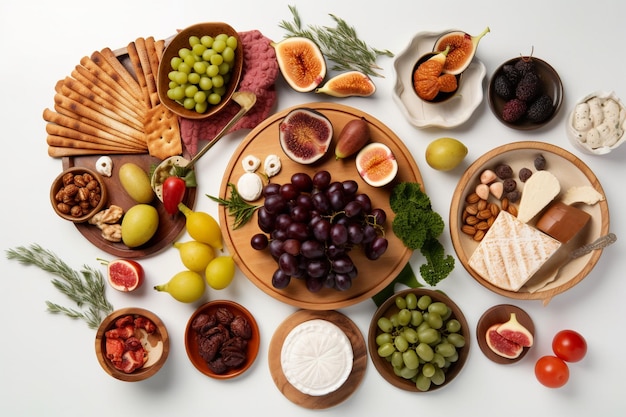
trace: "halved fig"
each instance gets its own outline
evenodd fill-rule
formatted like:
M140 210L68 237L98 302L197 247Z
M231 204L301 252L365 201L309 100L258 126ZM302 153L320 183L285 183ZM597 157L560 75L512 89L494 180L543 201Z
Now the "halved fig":
M376 90L374 83L367 75L358 71L348 71L335 76L326 82L323 86L316 89L315 93L323 93L331 96L343 98L341 97L359 96L364 97L371 96Z
M448 47L450 48L442 72L455 75L464 71L470 64L476 52L480 40L491 30L488 26L480 35L472 36L462 31L453 31L442 35L436 42L432 52L438 52L443 51Z
M289 37L277 43L271 43L275 50L278 66L287 83L295 90L299 92L308 92L312 91L321 84L326 75L326 64L325 59L318 46L312 40L302 37Z
M485 336L488 347L495 353L500 356L510 359L515 359L519 357L523 350L524 347L510 340L499 334L497 330L502 324L497 323L488 328Z
M518 321L515 313L510 313L510 319L506 322L497 327L496 331L503 337L523 347L528 347L532 346L533 342L533 336L527 328L525 327Z
M374 142L367 145L359 151L356 157L356 167L359 174L366 183L374 187L381 187L387 185L396 177L398 170L398 163L391 149L384 143Z
M303 164L312 164L324 156L328 150L333 136L333 126L329 119L321 113L315 110L308 108L300 108L290 111L279 125L279 139L282 149L289 158L296 162Z

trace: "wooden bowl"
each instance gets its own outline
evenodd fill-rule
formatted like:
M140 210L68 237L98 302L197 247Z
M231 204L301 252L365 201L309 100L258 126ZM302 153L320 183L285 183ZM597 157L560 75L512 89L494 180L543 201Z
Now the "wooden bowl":
M170 348L169 337L167 330L160 318L150 311L140 308L124 308L115 311L105 318L99 327L96 334L95 343L96 354L99 362L103 369L110 375L119 380L130 382L142 381L152 376L158 372L167 360ZM142 318L147 319L156 326L156 330L152 333L148 334L142 329L135 329L135 335L141 340L142 344L147 352L147 361L144 366L130 373L124 372L115 367L106 354L107 332L115 328L117 320L130 315L133 319Z
M232 27L225 23L219 22L210 22L206 23L200 23L187 27L174 36L169 42L164 52L160 62L157 78L157 90L160 101L166 107L179 116L190 119L204 119L209 117L220 111L229 101L232 95L237 88L242 74L243 62L243 47L239 35ZM238 41L238 46L235 50L235 55L234 66L231 70L230 79L226 85L226 90L220 102L215 105L209 105L207 110L203 113L199 113L192 109L188 110L181 104L169 98L167 94L170 81L168 77L169 72L172 70L171 63L172 58L178 56L180 48L189 48L189 37L194 36L201 37L207 35L214 37L222 33L236 37Z
M534 336L535 332L535 326L530 316L522 309L516 306L508 304L501 304L492 307L485 311L479 320L476 330L476 335L479 346L484 355L493 362L500 364L511 364L520 361L528 352L533 347L524 347L522 353L517 358L511 359L503 357L491 350L487 343L485 335L488 329L495 324L503 323L509 320L512 313L515 313L518 322L522 325Z
M235 302L226 300L215 300L207 303L199 307L192 315L188 321L185 333L185 346L188 357L194 366L203 374L216 379L230 379L239 376L248 370L254 362L257 356L260 344L260 332L256 321L254 317L246 308ZM211 369L201 355L199 347L200 337L197 332L192 327L194 320L202 314L212 314L221 308L226 308L235 316L242 316L249 324L251 328L252 334L250 338L247 342L247 356L245 361L241 366L230 369L223 373L216 373Z
M88 168L80 167L72 167L65 170L54 179L50 191L50 200L53 208L58 216L66 220L76 223L83 223L89 220L94 215L105 208L108 200L108 193L102 176L96 172ZM75 216L61 211L58 206L58 201L56 197L63 186L64 178L67 174L77 175L88 174L98 182L98 186L100 190L100 199L97 205L96 205L88 212L79 216Z
M537 74L542 83L544 93L548 94L552 98L554 109L552 115L542 122L536 123L523 118L515 123L508 122L502 119L502 110L506 100L495 93L495 79L501 73L504 66L513 64L521 58L519 57L508 60L497 68L490 80L488 88L488 97L489 105L493 113L500 122L509 127L518 130L530 130L539 128L549 123L556 115L560 110L563 98L563 86L560 77L554 68L542 59L531 57L535 65Z
M455 318L460 322L461 326L460 334L464 336L466 342L464 346L457 349L458 356L458 360L450 365L445 374L446 378L444 383L440 385L436 385L432 384L428 392L442 388L451 382L459 373L465 364L469 355L470 343L470 330L466 319L459 307L448 297L444 294L440 292L424 288L414 288L397 292L386 300L376 311L370 323L368 335L368 346L370 357L375 367L385 380L396 387L407 391L418 392L424 392L417 389L415 382L396 375L394 372L392 364L386 359L379 356L377 352L378 348L376 341L377 336L382 333L377 324L378 320L383 316L388 317L396 313L400 310L396 305L395 300L397 296L404 297L411 292L419 298L424 295L430 296L433 302L442 302L446 304L452 312L450 318Z
M528 282L534 286L549 275L568 256L569 252L608 234L610 221L608 207L605 194L599 181L592 171L578 157L557 146L539 141L523 141L508 144L495 148L480 157L472 163L461 177L452 197L449 218L450 232L453 245L459 260L472 277L485 287L494 292L513 299L530 299L543 300L545 305L555 296L567 290L580 282L588 275L600 258L603 250L597 250L571 261L562 267L556 280L531 293L526 286L517 291L504 290L488 282L468 265L469 259L479 243L461 231L463 223L462 216L465 208L467 196L473 193L480 182L480 175L486 168L493 169L502 162L511 166L520 191L523 185L518 176L520 169L525 167L534 172L534 160L540 153L546 160L546 170L553 173L559 181L562 193L574 186L589 186L596 190L604 199L593 205L582 204L578 207L592 216L585 228L566 244L561 247ZM501 206L499 202L492 196L489 200ZM534 227L534 219L527 223Z
M433 104L445 102L456 95L460 91L461 85L462 73L456 75L457 85L457 89L451 92L439 92L435 98L431 100L425 100L421 98L413 88L414 93L419 99L429 103L433 103ZM430 52L418 58L415 64L411 73L411 77L409 81L408 80L408 85L413 85L413 77L415 73L420 65L434 56L438 53Z

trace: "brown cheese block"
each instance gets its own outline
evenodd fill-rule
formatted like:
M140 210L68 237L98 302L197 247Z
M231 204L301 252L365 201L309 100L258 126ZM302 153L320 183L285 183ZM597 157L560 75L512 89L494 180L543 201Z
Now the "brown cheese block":
M579 231L583 229L590 219L590 215L586 212L575 207L560 202L556 202L551 205L539 219L536 224L536 228L565 244L575 236Z

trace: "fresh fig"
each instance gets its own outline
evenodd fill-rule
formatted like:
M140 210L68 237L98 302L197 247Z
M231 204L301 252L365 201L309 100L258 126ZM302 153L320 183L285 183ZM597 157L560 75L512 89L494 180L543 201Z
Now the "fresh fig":
M356 167L359 174L365 182L374 187L381 187L387 185L396 177L398 170L398 163L391 149L384 143L374 142L367 145L358 152L356 159Z
M480 40L491 30L488 26L480 35L472 36L462 31L455 31L449 32L441 36L436 42L433 51L438 52L450 47L442 72L455 75L463 72L470 64L476 52Z
M339 135L335 149L335 153L336 159L341 159L346 158L356 153L364 147L370 139L370 134L368 122L363 118L358 119L354 119L348 122L341 131Z
M321 84L326 75L326 63L323 54L317 45L312 40L302 37L290 37L276 43L272 43L276 53L277 62L280 70L287 83L295 90L299 92L308 92L312 91Z
M501 324L496 330L498 334L507 339L523 347L528 347L532 346L533 342L533 335L518 321L515 313L510 313L510 319L506 322Z
M515 359L519 357L523 350L522 346L500 335L497 330L501 325L499 322L489 327L485 335L487 344L492 351L500 356L510 359Z
M279 126L279 139L282 149L289 158L296 162L303 164L312 164L324 156L328 150L333 136L333 126L329 119L321 113L315 110L308 108L297 108L288 113Z
M326 82L323 86L316 89L315 93L323 93L331 96L343 98L344 97L357 96L364 97L371 96L376 91L376 87L370 77L365 74L358 71L348 71L335 76Z

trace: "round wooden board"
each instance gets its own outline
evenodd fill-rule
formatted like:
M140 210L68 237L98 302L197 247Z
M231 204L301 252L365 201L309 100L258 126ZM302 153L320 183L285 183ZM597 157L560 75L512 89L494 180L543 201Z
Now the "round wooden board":
M525 347L520 355L514 359L505 358L497 354L489 347L485 336L488 330L492 325L505 323L509 320L512 313L515 313L518 322L523 326L534 336L535 332L535 326L530 316L522 309L516 306L508 304L501 304L492 307L485 311L479 320L476 329L476 335L479 346L484 355L493 362L500 364L511 364L520 361L529 351L531 347Z
M159 226L154 236L145 244L136 248L129 248L121 242L111 242L102 238L100 229L88 223L76 224L76 227L85 238L100 249L114 256L124 258L139 258L154 254L168 246L182 233L185 227L185 218L183 214L179 213L173 216L167 213L162 203L155 195L151 204L157 209L159 216ZM139 154L135 155L110 155L113 161L113 171L111 177L103 177L109 196L109 201L107 207L114 204L123 208L125 212L137 203L126 193L120 182L118 174L120 166L128 162L135 163L149 173L152 165L157 164L161 161L147 154ZM95 170L95 164L100 155L95 156L85 155L86 156L67 157L63 158L63 169L75 166L87 167ZM189 188L183 201L188 207L193 208L196 196L196 188Z
M295 404L310 409L323 409L332 407L346 400L359 386L365 373L367 362L367 351L364 338L357 326L346 316L336 311L299 310L288 317L276 330L269 345L268 358L269 366L272 377L277 387L285 397ZM283 373L281 363L281 353L284 340L297 325L313 319L319 319L326 320L336 325L344 332L351 342L353 350L353 365L351 374L343 385L335 391L323 396L312 396L301 392L291 385Z
M543 300L545 305L555 296L574 286L588 275L600 258L602 250L596 250L584 256L573 260L563 267L557 279L536 292L526 292L523 288L516 292L499 288L485 280L468 265L468 261L478 244L471 237L461 232L462 216L466 197L474 191L476 186L480 183L479 176L487 168L494 169L499 163L508 163L512 168L520 190L524 188L516 175L523 166L535 171L533 161L537 155L542 154L546 160L546 169L558 178L562 193L574 186L591 186L603 196L605 196L602 186L593 172L578 158L560 147L543 142L523 141L508 144L495 148L477 159L463 174L454 192L450 208L449 223L452 242L459 260L472 277L485 287L498 294L515 299L530 299ZM609 233L609 218L608 203L605 199L593 205L578 205L581 209L588 212L592 219L587 226L557 252L566 253ZM552 262L548 261L529 282L542 279L550 270ZM552 259L559 260L556 254ZM534 225L532 220L527 224Z
M253 155L263 160L270 154L278 155L282 163L281 173L272 178L272 182L282 184L290 181L291 175L297 172L314 173L321 170L328 170L336 181L354 179L359 185L359 192L369 194L373 207L383 208L388 215L384 233L390 244L384 255L376 261L369 261L358 247L349 252L360 272L349 291L339 291L326 288L317 293L308 292L303 282L295 280L285 289L279 290L272 287L271 278L278 265L267 251L262 252L251 249L250 238L259 231L256 214L252 220L238 229L233 230L233 219L224 206L219 207L219 217L226 245L239 267L250 280L266 293L279 300L303 309L324 310L338 309L355 304L376 294L388 285L406 265L412 253L394 234L391 228L393 213L389 205L389 195L393 185L401 181L424 183L414 159L402 141L387 127L369 114L348 106L331 103L310 103L297 106L311 108L320 112L329 118L334 128L334 137L328 153L323 159L312 165L301 165L290 160L282 151L279 141L279 125L289 111L297 107L284 110L274 115L255 128L244 140L235 152L229 163L220 188L220 196L225 197L229 194L228 183L236 184L239 178L244 172L241 162L246 156ZM334 156L335 144L340 131L349 121L361 117L365 118L370 127L371 141L385 143L390 147L399 164L399 171L395 181L383 188L375 188L368 185L361 179L356 170L354 157L337 161Z

